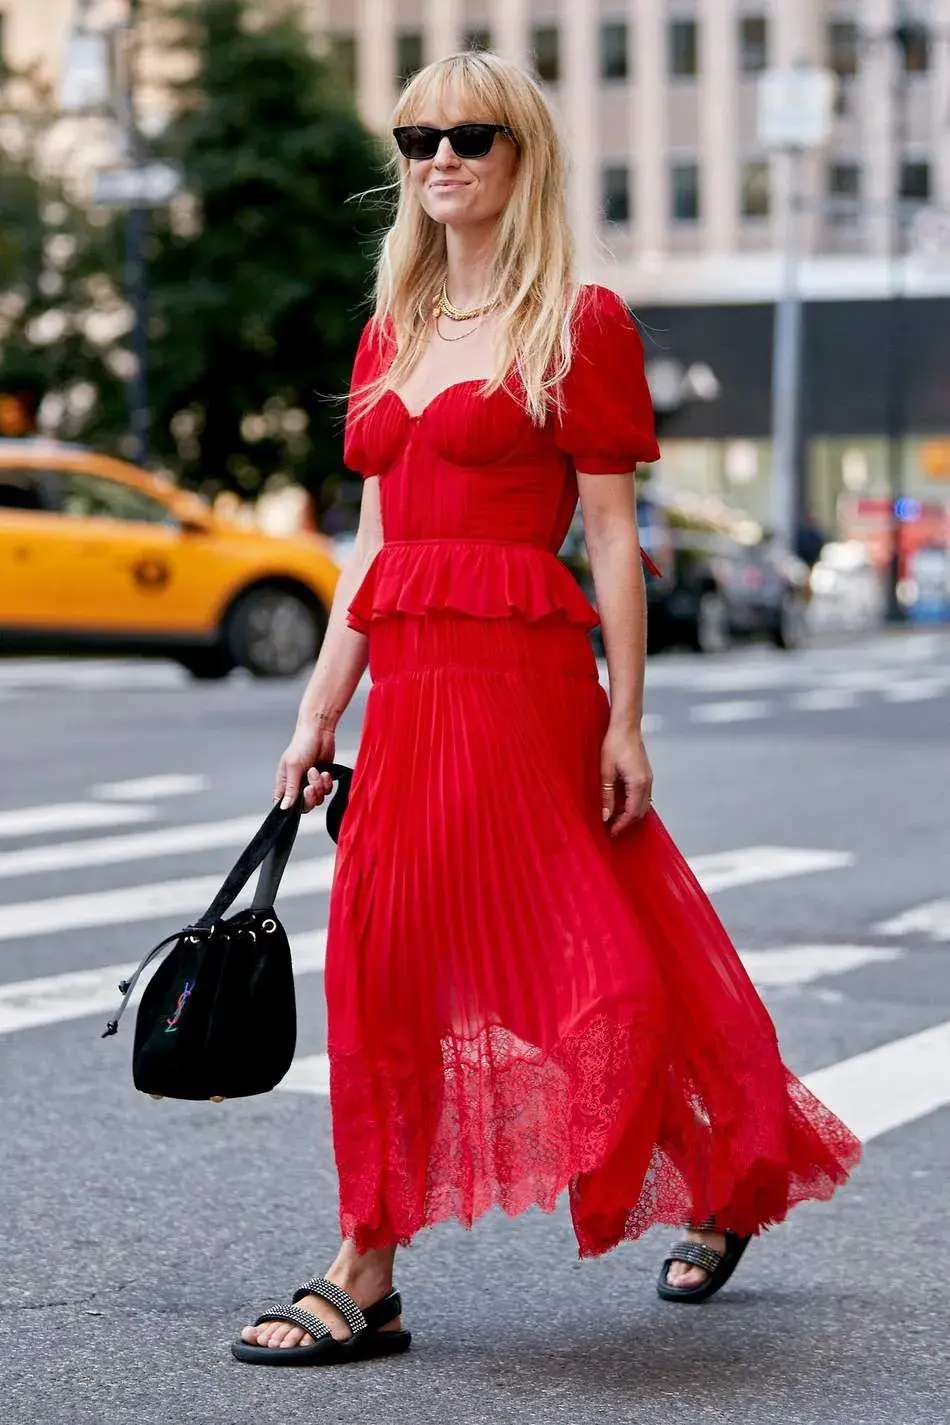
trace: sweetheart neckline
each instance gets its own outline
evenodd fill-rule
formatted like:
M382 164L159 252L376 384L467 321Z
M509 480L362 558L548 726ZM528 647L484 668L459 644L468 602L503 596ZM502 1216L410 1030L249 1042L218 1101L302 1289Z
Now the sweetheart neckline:
M410 421L417 422L444 396L450 392L472 386L483 386L492 378L471 378L449 384L437 392L416 412L411 411L401 394L391 387L386 394L392 396L400 406Z

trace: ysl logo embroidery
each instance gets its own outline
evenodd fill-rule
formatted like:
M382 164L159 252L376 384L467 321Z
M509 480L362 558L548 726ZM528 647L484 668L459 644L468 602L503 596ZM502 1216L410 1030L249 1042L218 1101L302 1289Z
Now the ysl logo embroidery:
M178 998L173 1016L167 1019L165 1033L172 1033L176 1031L184 1008L193 990L194 982L185 982Z

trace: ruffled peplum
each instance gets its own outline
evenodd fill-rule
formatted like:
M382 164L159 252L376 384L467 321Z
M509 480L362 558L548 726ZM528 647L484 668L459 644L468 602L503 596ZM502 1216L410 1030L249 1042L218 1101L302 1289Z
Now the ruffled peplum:
M598 616L569 571L550 550L531 544L484 540L442 539L386 542L381 549L348 609L348 623L357 631L366 634L374 621L399 615L421 617L431 612L452 613L484 620L521 618L530 623L556 619L589 630L598 624Z

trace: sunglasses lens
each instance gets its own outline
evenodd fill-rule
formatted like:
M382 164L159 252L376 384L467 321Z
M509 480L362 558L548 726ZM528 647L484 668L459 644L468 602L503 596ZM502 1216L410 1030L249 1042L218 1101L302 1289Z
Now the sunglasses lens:
M451 138L452 146L458 158L469 159L485 157L491 150L497 130L493 126L474 124L458 126L452 131Z
M408 126L393 130L398 148L404 157L413 161L428 160L433 158L437 152L441 137L437 130L416 126Z

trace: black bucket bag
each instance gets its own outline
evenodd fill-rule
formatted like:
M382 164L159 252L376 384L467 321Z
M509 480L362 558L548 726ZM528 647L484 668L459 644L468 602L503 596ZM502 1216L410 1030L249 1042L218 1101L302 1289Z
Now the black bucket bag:
M301 813L299 804L286 811L275 805L228 875L208 909L198 920L169 936L147 953L131 978L117 987L124 997L115 1018L109 1022L102 1037L113 1036L143 971L165 953L143 994L137 1015L132 1060L134 1087L154 1098L218 1101L268 1092L280 1082L292 1063L296 1041L296 1009L292 963L287 935L276 913L275 902L280 882L293 848ZM352 769L338 764L319 764L318 770L330 772L336 785L326 810L327 833L336 841L349 796ZM260 874L250 907L225 918L227 912L259 866Z

